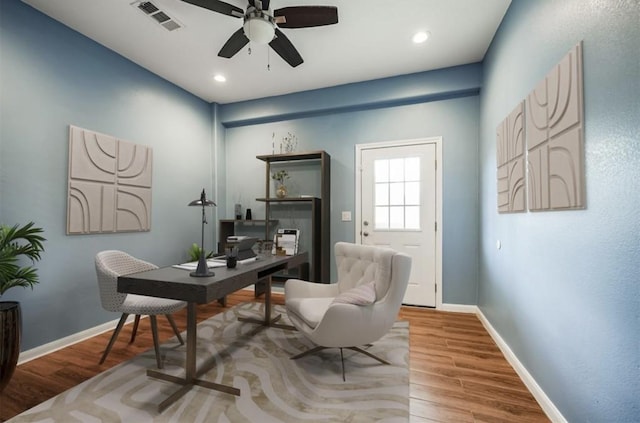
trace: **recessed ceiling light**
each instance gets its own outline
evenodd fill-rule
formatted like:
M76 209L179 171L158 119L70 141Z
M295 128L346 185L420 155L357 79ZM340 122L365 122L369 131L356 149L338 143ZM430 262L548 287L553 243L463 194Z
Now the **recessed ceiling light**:
M425 42L430 36L430 33L427 31L420 31L422 32L417 32L413 37L412 39L414 43L418 43L417 44Z
M217 74L214 76L214 80L218 82L226 82L226 77L221 74Z

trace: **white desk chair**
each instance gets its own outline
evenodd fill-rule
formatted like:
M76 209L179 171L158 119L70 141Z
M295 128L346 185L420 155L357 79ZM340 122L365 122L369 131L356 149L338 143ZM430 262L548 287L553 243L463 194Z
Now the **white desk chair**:
M339 242L335 246L335 251L338 279L337 283L330 284L316 283L293 279L288 280L285 284L285 303L288 316L294 327L314 343L316 347L292 357L296 359L325 348L340 348L343 380L345 379L342 349L347 348L364 354L384 364L390 363L359 347L375 342L388 332L396 320L408 283L411 270L411 257L393 250L379 247Z
M100 364L104 362L112 347L129 314L136 315L130 344L134 341L139 321L141 315L148 315L150 319L157 364L157 368L163 368L159 347L156 315L164 314L167 318L181 344L184 342L172 317L171 314L185 307L187 302L182 301L131 294L117 293L117 280L119 276L159 268L152 264L134 257L121 251L113 250L98 252L95 258L95 264L100 295L102 305L105 310L123 313L101 359Z

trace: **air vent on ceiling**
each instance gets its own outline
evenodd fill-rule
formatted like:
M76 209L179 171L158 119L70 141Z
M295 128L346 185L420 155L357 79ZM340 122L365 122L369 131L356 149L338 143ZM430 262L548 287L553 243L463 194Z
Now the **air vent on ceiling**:
M131 4L136 7L144 13L166 29L172 31L184 26L178 22L173 18L172 18L165 12L161 10L153 3L149 1L137 1Z

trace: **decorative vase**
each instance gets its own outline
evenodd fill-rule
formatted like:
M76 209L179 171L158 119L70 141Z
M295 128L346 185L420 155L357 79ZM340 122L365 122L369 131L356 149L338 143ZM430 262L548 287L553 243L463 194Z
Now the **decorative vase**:
M287 195L287 189L285 185L280 183L276 190L276 197L281 199L286 197Z
M16 367L20 351L21 333L21 314L20 303L14 301L0 302L0 394L9 382L13 374Z

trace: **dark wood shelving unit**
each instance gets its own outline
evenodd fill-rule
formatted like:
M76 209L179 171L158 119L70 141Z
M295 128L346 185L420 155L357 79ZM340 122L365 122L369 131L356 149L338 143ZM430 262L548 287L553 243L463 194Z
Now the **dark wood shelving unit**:
M242 219L221 219L219 221L218 240L219 238L218 247L218 253L224 253L224 244L226 241L228 236L236 235L236 226L263 226L268 222L264 219L254 219L250 220ZM269 225L278 224L278 220L270 220Z
M265 239L270 239L272 226L270 218L272 204L299 203L309 204L312 223L311 248L309 255L311 260L310 281L329 283L330 277L330 195L330 155L323 150L306 152L255 156L260 160L265 162L265 197L255 199L265 203ZM320 168L320 197L315 196L291 197L279 198L271 196L271 163L299 162L300 161L317 161Z

